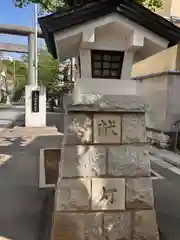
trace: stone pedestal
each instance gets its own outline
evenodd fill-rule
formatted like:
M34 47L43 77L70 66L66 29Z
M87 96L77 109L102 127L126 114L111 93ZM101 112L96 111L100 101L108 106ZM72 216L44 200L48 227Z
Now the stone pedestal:
M46 125L46 88L42 86L31 85L27 85L25 88L25 126L28 127L45 127Z
M102 100L93 104L72 105L68 109L68 116L66 120L65 141L62 158L63 164L62 168L63 176L56 189L56 200L52 231L51 240L65 240L84 239L93 240L97 239L122 240L157 240L159 239L154 208L154 198L153 194L152 181L150 177L150 160L145 151L146 142L145 121L145 107L136 96L118 96L115 98L107 97L108 101Z

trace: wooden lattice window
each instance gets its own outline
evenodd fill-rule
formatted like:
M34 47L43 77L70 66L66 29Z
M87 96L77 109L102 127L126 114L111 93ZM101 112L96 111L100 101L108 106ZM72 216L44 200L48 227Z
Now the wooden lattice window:
M91 50L92 76L92 78L105 78L116 79L120 79L122 67L124 56L124 52L114 51L107 51L95 50Z

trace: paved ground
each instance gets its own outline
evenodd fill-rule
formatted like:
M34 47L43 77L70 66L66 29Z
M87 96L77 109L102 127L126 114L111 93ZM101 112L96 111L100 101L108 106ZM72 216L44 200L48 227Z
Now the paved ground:
M180 193L179 188L180 180L180 176L172 172L165 168L159 166L153 163L152 168L157 171L166 178L162 179L156 180L153 181L153 185L155 197L155 206L157 214L157 218L160 231L161 231L163 236L161 240L179 240L180 238L180 230L179 226L180 222Z
M17 125L20 126L24 125L24 112L25 110L24 105L18 104L14 104L12 105L0 105L0 132L6 128L7 127L12 127ZM53 126L53 125L57 126L57 127L59 131L63 131L63 124L61 124L63 120L62 117L58 118L59 115L57 115L62 113L62 109L58 108L59 107L55 108L55 112L51 113L49 108L47 105L47 125L49 126Z
M15 130L7 130L0 135L0 240L2 236L6 240L48 240L50 232L51 215L53 207L53 196L52 191L39 189L39 154L40 148L46 147L55 148L60 147L60 143L63 136L58 135L57 131L52 128L49 131L48 128L41 130L36 129L29 133L22 128Z
M10 124L11 124L12 120L21 115L24 111L24 106L20 105L11 105L13 106L5 105L0 105L0 131L4 129L4 128Z
M156 172L161 175L162 179L153 180L153 185L155 197L155 208L156 208L158 224L161 232L162 232L163 236L162 240L180 240L180 230L179 226L180 220L180 193L179 189L180 181L180 169L178 164L180 161L180 155L175 154L175 153L164 150L159 150L155 148L151 148L150 152L154 155L151 156L151 168Z
M0 240L2 236L6 240L49 240L51 220L54 199L52 190L40 190L38 186L39 184L39 149L36 149L40 141L33 141L26 145L22 138L10 137L4 132L0 134ZM62 133L63 129L63 115L55 113L47 113L47 121L49 126L56 126ZM51 139L46 141L48 143L42 145L42 147L57 147L56 144L60 145L61 137L56 140L54 146ZM21 126L24 121L24 116L22 115L10 126ZM8 160L1 158L2 154L6 155ZM35 149L36 154L32 154L31 148ZM4 139L3 134L7 137Z

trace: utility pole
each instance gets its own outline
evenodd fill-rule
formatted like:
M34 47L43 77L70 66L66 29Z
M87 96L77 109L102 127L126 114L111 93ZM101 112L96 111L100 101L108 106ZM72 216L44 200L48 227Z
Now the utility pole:
M38 85L38 51L37 40L38 42L37 33L37 19L38 9L37 4L34 4L34 72L35 84Z

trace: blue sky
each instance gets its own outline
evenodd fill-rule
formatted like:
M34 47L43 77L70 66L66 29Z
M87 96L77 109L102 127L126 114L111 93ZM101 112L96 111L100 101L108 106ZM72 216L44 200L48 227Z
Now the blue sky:
M0 24L13 24L21 26L24 26L33 27L33 7L34 6L30 5L22 9L20 9L16 7L14 7L13 0L1 0L0 17ZM25 37L9 35L6 35L0 34L0 42L5 42L21 44L27 44L27 38ZM11 56L15 58L19 58L19 54L13 53L4 53L7 55Z

